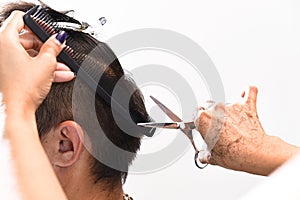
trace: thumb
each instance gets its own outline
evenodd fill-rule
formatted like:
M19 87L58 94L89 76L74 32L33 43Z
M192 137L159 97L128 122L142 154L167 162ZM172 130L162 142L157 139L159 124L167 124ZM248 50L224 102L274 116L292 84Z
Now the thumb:
M243 96L245 100L245 104L247 104L249 106L250 110L256 111L256 107L257 97L258 90L257 87L253 86L249 86L248 92L245 91L242 96Z
M50 60L54 61L56 67L56 58L63 49L65 46L65 44L64 44L67 37L67 33L65 31L61 31L57 34L53 35L43 44L37 57L35 58L40 61L44 64L49 63ZM54 70L54 65L53 68ZM54 64L53 62L52 64Z

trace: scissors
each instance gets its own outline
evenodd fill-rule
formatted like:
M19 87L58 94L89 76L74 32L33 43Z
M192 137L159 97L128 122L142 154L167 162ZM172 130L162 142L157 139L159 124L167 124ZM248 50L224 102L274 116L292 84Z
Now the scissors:
M198 157L200 152L197 147L194 141L193 137L192 132L196 127L193 121L191 122L185 122L181 119L173 112L163 104L155 98L153 96L149 96L162 110L173 122L167 123L158 123L154 122L144 123L139 123L137 124L138 126L156 128L178 129L179 129L187 136L191 143L195 151L194 161L196 166L201 169L204 169L208 164L208 163L203 166L200 165Z

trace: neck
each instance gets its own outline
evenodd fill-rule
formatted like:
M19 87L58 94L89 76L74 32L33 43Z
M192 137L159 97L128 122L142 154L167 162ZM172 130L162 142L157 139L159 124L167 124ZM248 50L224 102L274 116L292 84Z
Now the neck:
M123 200L123 192L122 185L121 181L112 186L105 181L100 181L96 183L92 181L88 181L84 182L81 179L80 184L76 184L71 187L70 186L65 188L67 193L68 199L73 200L83 200L81 199L88 200Z
M121 180L118 181L120 182L115 183L113 186L105 181L101 181L95 184L94 185L93 190L92 188L90 192L94 195L89 196L92 198L86 198L85 199L90 200L112 200L123 200L123 192ZM85 198L79 198L79 199L83 199ZM86 196L86 192L84 195Z
M123 191L122 186L121 177L112 179L101 179L95 183L95 179L93 175L91 175L90 167L90 163L86 160L88 152L84 151L81 156L81 157L77 163L69 167L65 168L58 168L54 167L54 168L62 186L69 200L100 200L98 199L105 200L123 200Z
M63 188L69 200L100 200L98 199L105 200L123 200L123 192L121 178L114 181L107 179L102 179L97 182L95 180L89 172L89 170L83 170L84 168L74 166L74 169L60 169L58 173L58 177Z

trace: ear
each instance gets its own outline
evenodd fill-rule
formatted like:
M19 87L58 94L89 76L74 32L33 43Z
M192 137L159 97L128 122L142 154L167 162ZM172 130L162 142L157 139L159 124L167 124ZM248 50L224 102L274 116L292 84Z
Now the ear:
M50 142L52 146L52 150L51 151L53 155L51 155L49 159L54 166L62 168L71 166L78 161L83 150L84 140L84 133L82 129L78 124L73 121L64 121L54 128L52 137Z

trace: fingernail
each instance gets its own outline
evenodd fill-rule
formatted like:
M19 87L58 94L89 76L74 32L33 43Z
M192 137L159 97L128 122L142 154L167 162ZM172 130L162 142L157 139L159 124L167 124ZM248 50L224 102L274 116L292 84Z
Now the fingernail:
M62 45L64 43L67 38L67 33L66 32L62 30L62 31L59 32L56 36L56 40L60 42Z

